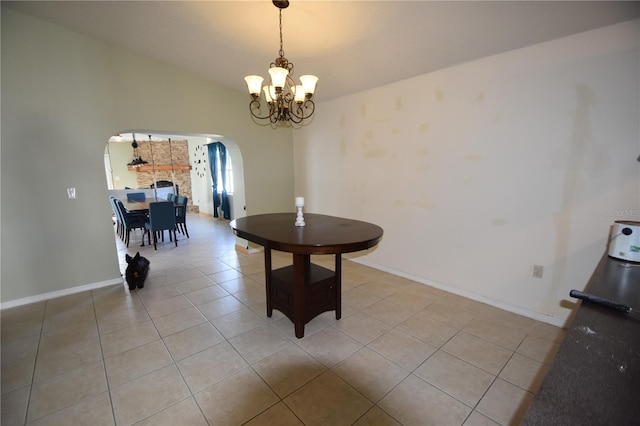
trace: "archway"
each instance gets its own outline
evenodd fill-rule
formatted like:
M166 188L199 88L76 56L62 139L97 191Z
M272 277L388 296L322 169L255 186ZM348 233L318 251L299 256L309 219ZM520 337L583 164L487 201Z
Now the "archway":
M108 140L105 150L105 174L108 188L112 191L124 190L128 188L144 188L155 187L157 181L183 182L181 193L190 195L190 211L213 215L213 195L211 189L211 178L207 155L207 144L221 142L226 146L233 165L232 171L233 191L229 195L232 219L245 216L245 201L244 174L242 156L238 145L231 139L220 135L177 133L149 130L127 130L118 133ZM147 162L143 167L130 167L134 155ZM134 138L138 145L137 149L132 147ZM185 178L176 178L177 173L183 174ZM188 187L184 186L187 181Z

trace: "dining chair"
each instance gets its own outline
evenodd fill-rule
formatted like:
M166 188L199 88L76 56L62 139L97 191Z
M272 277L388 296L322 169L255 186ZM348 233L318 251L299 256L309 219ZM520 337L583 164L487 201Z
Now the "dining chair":
M151 234L153 233L154 250L157 250L157 245L158 233L162 231L164 240L164 230L168 230L170 239L172 238L172 231L176 246L177 248L176 220L174 202L170 201L162 201L149 203L149 220L144 224L145 228L145 232L148 236L148 243L151 244Z
M143 192L139 192L137 193L127 193L127 201L145 201L146 199L146 194Z
M118 207L116 202L116 198L114 196L110 196L109 199L114 215L115 224L116 228L117 235L122 239L123 238L122 227L122 221L120 211Z
M189 238L188 230L186 224L186 215L187 209L188 197L182 196L176 196L174 200L177 207L175 208L176 220L176 224L177 228L181 233Z
M176 196L172 193L167 194L167 198L166 196L167 201L174 201L175 197Z
M125 241L127 247L129 247L130 235L130 231L134 229L145 229L145 222L144 220L145 216L139 214L127 212L122 201L116 199L116 204L120 213L120 216L122 223L123 240ZM144 233L143 235L143 244L144 242Z

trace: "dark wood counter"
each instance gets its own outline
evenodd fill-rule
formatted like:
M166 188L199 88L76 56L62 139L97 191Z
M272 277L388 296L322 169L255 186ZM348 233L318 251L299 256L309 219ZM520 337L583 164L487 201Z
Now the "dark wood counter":
M523 420L524 425L640 425L640 315L625 314L590 302L582 301L580 306L543 382L541 387ZM640 269L638 265L610 258L605 253L583 291L629 306L634 310L640 310ZM582 290L581 286L576 286L576 290Z

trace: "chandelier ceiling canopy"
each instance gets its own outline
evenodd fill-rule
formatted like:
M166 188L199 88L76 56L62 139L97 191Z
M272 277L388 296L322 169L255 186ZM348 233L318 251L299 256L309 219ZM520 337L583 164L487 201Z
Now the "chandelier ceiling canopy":
M270 64L269 73L270 79L269 83L262 87L263 77L256 75L248 75L245 79L251 98L249 106L252 116L260 120L268 120L273 125L303 124L303 121L311 117L315 110L315 105L312 99L318 79L315 75L300 75L300 84L296 84L292 77L294 65L284 56L282 32L282 10L289 6L289 0L272 0L273 4L279 9L279 27L280 43L279 56ZM262 110L262 94L264 94L264 101L266 105L265 111Z

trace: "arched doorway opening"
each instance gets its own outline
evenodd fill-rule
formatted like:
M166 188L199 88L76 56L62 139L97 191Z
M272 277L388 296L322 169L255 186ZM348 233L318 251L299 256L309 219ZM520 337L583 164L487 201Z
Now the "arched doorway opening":
M159 182L164 181L179 186L175 189L179 194L189 197L188 212L214 216L214 209L211 170L208 155L209 144L221 143L226 147L227 155L232 166L227 168L229 179L225 179L229 202L231 219L245 216L245 194L243 160L239 147L234 141L224 136L211 134L193 134L143 130L125 130L116 134L108 140L104 151L105 159L105 175L110 194L121 196L132 189L141 189L153 196L157 193L163 193L174 188L162 188ZM133 161L139 157L144 163L140 166ZM134 137L137 147L133 147Z

